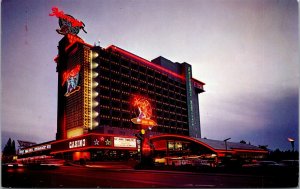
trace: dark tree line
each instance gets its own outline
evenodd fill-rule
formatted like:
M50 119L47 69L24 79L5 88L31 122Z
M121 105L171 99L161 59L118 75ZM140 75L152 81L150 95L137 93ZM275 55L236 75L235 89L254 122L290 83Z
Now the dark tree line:
M286 160L299 160L299 152L297 151L293 151L289 150L285 151L281 151L278 149L274 150L276 151L270 151L268 157L269 160L277 161Z
M9 138L6 145L5 146L2 152L2 160L5 164L5 162L9 162L13 161L13 156L17 155L16 154L16 152L15 141L13 140L10 139L12 138Z

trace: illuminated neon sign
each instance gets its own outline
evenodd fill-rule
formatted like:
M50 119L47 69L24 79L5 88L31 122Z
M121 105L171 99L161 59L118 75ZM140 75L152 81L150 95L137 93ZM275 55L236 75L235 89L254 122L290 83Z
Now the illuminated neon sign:
M70 149L73 148L83 147L86 146L86 140L84 139L79 139L81 140L70 141L69 143L69 147Z
M65 96L68 96L73 93L80 90L80 86L78 86L79 74L80 69L80 65L77 65L77 66L69 71L64 72L62 76L62 85L64 85L67 81L67 93L66 91Z
M98 137L92 138L92 145L97 146L112 146L113 142L112 138L110 137L106 137L100 136L102 137Z
M49 16L57 16L55 17L59 18L59 23L60 29L55 30L60 34L63 35L69 34L69 33L77 35L81 29L86 33L87 33L84 29L85 25L83 22L76 19L72 16L64 13L63 11L58 9L57 7L53 7L52 9L52 13L49 14Z
M114 146L117 147L123 147L136 148L136 139L134 138L128 138L118 137L114 137Z
M19 154L24 154L31 153L33 152L46 150L51 149L51 144L44 144L46 145L42 145L30 148L25 149L21 149L19 150Z
M144 97L136 95L137 96L134 96L132 103L132 105L138 109L139 113L138 117L136 118L131 119L131 121L135 124L147 125L148 126L151 128L151 126L157 126L157 123L153 120L151 119L152 115L152 107L148 99Z

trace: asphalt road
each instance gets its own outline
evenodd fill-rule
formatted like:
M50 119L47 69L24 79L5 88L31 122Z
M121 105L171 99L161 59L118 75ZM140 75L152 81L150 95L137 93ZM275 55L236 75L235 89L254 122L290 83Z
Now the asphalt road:
M268 187L295 187L295 178L278 176L263 176L249 175L227 174L205 173L196 173L172 171L135 170L106 169L86 167L62 166L57 169L48 170L44 169L36 170L24 168L14 168L2 169L2 187L21 187L23 188L36 187L40 188L45 187L70 187L74 188L78 187L82 188L86 188L90 187L95 188L117 187L126 188L174 187L187 188L201 188L215 187L220 188L227 187L249 188Z

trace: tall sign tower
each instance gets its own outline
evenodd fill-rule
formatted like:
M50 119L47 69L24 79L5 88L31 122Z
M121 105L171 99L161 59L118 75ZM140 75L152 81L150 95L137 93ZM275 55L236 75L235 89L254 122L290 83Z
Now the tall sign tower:
M93 126L93 117L96 113L92 110L93 98L96 94L93 90L93 74L92 72L93 66L91 62L92 56L91 46L85 43L81 38L76 35L82 30L86 33L84 29L84 23L67 14L55 7L54 7L51 14L48 16L56 16L59 20L59 24L60 28L55 31L64 36L59 43L58 48L58 55L55 59L57 65L56 70L58 74L58 99L57 128L56 139L64 139L82 135L88 132Z

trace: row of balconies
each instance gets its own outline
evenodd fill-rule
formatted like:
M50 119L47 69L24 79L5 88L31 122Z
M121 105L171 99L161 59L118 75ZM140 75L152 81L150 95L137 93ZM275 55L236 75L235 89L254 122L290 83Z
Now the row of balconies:
M182 100L186 98L186 94L185 91L175 91L171 90L166 87L166 88L159 86L154 85L156 84L146 84L142 87L138 87L140 83L132 82L130 84L123 82L118 82L117 80L113 79L112 78L109 82L109 78L102 76L100 76L102 80L100 80L100 88L104 88L108 89L112 88L107 86L120 86L121 83L122 89L122 90L117 89L119 93L120 92L124 90L128 92L129 92L131 88L140 89L138 90L146 91L153 94L155 93L160 96L163 94L168 95L170 95L176 97L177 100L178 98L182 99ZM155 92L157 91L158 93Z
M109 119L111 120L105 119L100 119L99 121L99 125L102 126L118 127L129 128L134 128L138 126L134 124L130 121L118 120L117 118L115 119ZM153 128L160 129L158 128L163 129L175 130L188 131L188 125L178 124L167 125L167 124L162 123L157 126Z
M180 82L169 78L166 74L163 74L159 72L155 71L151 68L145 69L148 70L150 69L152 71L146 72L142 70L144 69L138 69L140 68L147 67L139 65L131 67L129 66L125 66L116 62L112 61L110 61L107 59L103 59L104 63L99 65L101 65L101 67L99 68L107 71L111 70L109 71L118 75L118 76L123 73L128 73L126 74L130 75L130 72L134 72L133 76L136 76L143 75L149 79L150 78L152 78L159 81L160 82L165 82L166 84L170 84L182 88L180 89L185 90L185 83Z
M155 103L169 104L178 105L176 106L185 107L186 105L186 98L185 98L182 96L179 97L178 95L174 94L169 96L163 93L164 94L154 92L152 91L141 90L140 88L133 86L130 87L132 88L117 89L111 88L109 89L108 87L100 86L100 90L99 91L103 96L107 96L113 98L119 98L123 100L129 100L131 95L129 94L140 93L147 94L151 100L157 102Z
M104 109L111 110L117 110L125 112L132 110L132 108L128 102L120 102L111 104L109 100L105 99L100 100L100 105L99 107ZM173 115L186 117L187 116L187 112L186 109L175 108L171 108L167 106L168 107L162 108L154 108L158 115L162 115L169 114L172 116Z

